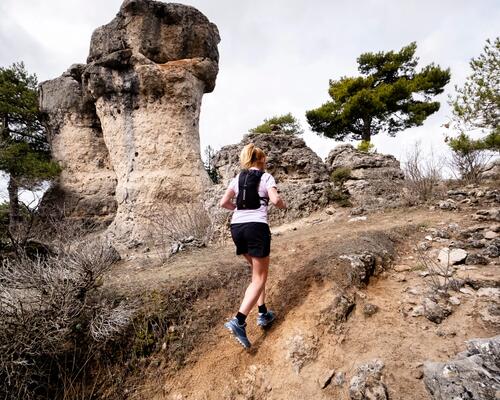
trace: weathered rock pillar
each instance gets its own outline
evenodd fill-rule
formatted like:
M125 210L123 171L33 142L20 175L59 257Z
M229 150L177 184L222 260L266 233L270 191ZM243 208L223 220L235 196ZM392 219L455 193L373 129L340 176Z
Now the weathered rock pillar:
M118 242L130 247L142 244L150 231L152 213L200 202L203 191L211 183L200 159L199 120L202 95L214 89L218 68L218 54L217 45L220 40L217 27L193 7L146 0L125 0L114 20L93 32L87 64L82 74L83 97L95 107L110 161L116 176L116 215L107 232Z
M116 177L110 162L107 148L104 142L100 122L96 114L95 105L84 100L82 91L81 78L85 65L81 64L74 64L59 78L42 83L40 87L40 100L41 110L48 114L49 136L53 158L59 162L63 169L57 185L49 190L44 199L45 205L50 208L50 214L56 209L63 216L70 216L98 223L109 224L113 218L116 208L116 202L114 197L116 184Z

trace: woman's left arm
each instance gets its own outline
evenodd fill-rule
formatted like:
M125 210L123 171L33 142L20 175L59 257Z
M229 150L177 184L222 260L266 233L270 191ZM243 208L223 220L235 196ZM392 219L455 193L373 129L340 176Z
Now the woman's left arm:
M220 206L229 210L235 210L236 206L233 204L232 200L235 195L235 192L230 188L228 188L220 201Z

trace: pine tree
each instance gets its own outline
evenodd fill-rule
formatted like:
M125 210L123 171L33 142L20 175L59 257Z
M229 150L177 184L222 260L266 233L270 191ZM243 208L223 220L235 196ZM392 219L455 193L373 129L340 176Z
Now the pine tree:
M60 171L58 165L51 160L49 146L38 105L37 82L36 75L27 72L22 61L7 68L0 68L0 170L4 171L8 176L9 212L9 228L12 233L16 226L22 219L18 194L20 188L34 189L43 181L55 177Z
M456 96L449 101L453 111L453 123L444 126L450 126L459 133L457 137L447 137L446 141L452 151L452 164L458 171L462 179L478 183L482 177L482 173L487 170L487 164L493 154L500 152L500 40L498 36L493 42L488 39L482 53L476 58L472 58L470 62L471 72L462 87L455 87ZM487 136L477 139L473 139L465 132L480 129Z
M450 80L450 69L443 70L438 66L431 64L423 68L420 72L415 71L419 59L415 57L416 45L414 42L396 52L363 53L357 59L359 72L363 75L358 77L343 77L338 80L329 80L329 93L331 100L316 109L306 112L307 120L313 131L336 140L348 139L370 141L371 137L380 132L386 132L392 136L404 129L421 125L429 115L439 110L440 102L431 101L432 97L443 92L443 88Z
M470 65L472 72L466 79L463 87L455 87L457 94L455 98L451 99L450 104L453 108L453 112L456 124L460 125L459 130L476 129L481 129L486 130L492 133L500 134L500 39L498 36L493 42L489 39L487 40L482 53L476 58L472 58Z

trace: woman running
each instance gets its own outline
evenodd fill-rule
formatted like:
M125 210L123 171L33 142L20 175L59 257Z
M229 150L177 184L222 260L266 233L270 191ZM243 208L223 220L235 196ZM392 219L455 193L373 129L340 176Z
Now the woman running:
M246 318L252 308L257 304L258 308L257 324L262 327L268 326L275 320L275 314L266 308L265 301L265 286L268 273L271 236L267 218L267 205L269 200L279 208L286 208L285 203L278 193L275 180L271 174L264 172L266 160L264 152L252 143L245 146L240 153L240 162L242 170L231 182L220 202L221 207L234 211L231 222L231 234L236 247L236 255L243 255L251 266L252 280L247 288L239 310L235 317L224 325L246 349L252 346L246 335ZM236 206L232 200L236 197Z

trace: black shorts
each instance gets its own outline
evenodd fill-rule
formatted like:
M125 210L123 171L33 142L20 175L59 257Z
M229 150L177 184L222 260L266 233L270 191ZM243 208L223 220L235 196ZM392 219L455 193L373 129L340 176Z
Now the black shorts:
M248 253L251 257L266 257L270 255L271 233L268 224L260 222L250 222L246 223L231 224L231 234L236 247L236 254L239 255Z

